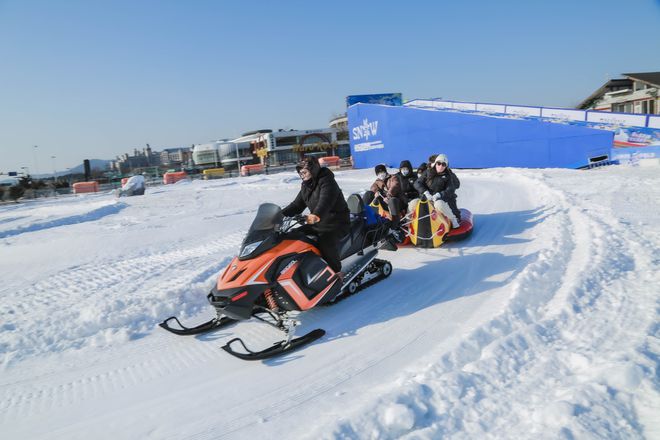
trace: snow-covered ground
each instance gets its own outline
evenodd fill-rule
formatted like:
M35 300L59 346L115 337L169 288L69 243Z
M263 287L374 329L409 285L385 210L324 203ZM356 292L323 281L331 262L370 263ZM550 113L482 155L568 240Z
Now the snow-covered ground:
M292 173L215 181L195 181L148 189L146 196L117 199L110 193L60 198L0 206L0 434L5 439L173 439L264 438L436 439L441 438L660 438L660 269L660 168L617 166L588 171L501 169L457 172L462 181L458 203L475 213L475 232L469 239L432 250L408 248L380 254L395 266L391 278L333 306L303 313L301 333L321 326L328 332L318 343L277 359L250 363L231 357L219 347L234 334L265 345L279 335L266 326L247 321L200 337L177 337L156 327L162 319L174 314L194 325L213 316L204 296L237 249L258 205L267 201L284 205L295 196L300 180ZM367 188L373 177L371 170L337 172L344 195Z

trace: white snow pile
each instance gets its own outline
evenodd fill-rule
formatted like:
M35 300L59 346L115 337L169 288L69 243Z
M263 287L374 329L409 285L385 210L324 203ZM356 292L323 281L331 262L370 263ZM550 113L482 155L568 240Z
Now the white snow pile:
M617 166L588 171L499 169L457 172L462 181L458 203L475 213L475 231L468 239L431 250L408 248L379 254L394 265L391 277L337 304L300 314L301 334L315 328L325 328L327 336L301 350L264 362L246 362L229 356L219 347L237 335L259 349L281 337L269 327L250 320L198 337L177 337L156 326L171 314L194 326L214 315L205 298L216 277L235 254L260 202L287 203L296 195L300 180L291 173L179 184L149 188L144 196L116 200L113 194L91 194L0 206L0 430L3 438L38 439L106 439L329 438L344 439L531 438L660 438L660 270L660 168ZM345 196L368 188L373 178L371 170L336 172Z

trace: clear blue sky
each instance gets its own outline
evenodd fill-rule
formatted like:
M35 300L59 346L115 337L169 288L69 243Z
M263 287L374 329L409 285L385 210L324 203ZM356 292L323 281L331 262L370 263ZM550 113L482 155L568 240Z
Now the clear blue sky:
M83 1L0 0L0 173L28 166L31 172L46 173L78 165L85 158L109 159L149 143L154 149L205 142L260 128L327 128L330 117L345 110L345 95L401 91L405 99L440 97L448 99L568 107L574 106L610 78L629 72L660 71L660 0L579 0L365 1L157 1L153 0Z

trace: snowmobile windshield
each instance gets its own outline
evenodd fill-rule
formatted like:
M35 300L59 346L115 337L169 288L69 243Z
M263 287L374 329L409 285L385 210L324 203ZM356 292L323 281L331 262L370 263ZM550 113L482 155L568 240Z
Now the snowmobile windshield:
M277 242L277 236L276 232L282 224L283 216L281 209L278 205L267 203L259 206L256 216L243 242L239 255L240 260L253 258L274 246Z
M258 231L269 231L275 229L281 225L283 220L283 215L281 209L278 205L270 203L260 204L255 218L250 227L249 232Z

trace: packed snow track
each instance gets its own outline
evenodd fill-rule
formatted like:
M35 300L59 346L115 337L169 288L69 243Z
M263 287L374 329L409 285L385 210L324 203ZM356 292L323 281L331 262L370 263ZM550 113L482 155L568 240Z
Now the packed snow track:
M260 202L285 204L294 198L300 182L292 173L150 187L145 195L117 200L109 193L0 206L0 426L4 438L40 439L397 438L660 438L658 290L660 251L660 173L656 170L622 166L592 171L503 169L459 172L459 204L475 213L475 230L468 239L431 250L408 248L379 254L395 267L391 277L337 304L302 314L298 336L318 327L328 332L321 340L295 353L251 364L227 355L220 347L235 335L264 348L280 337L275 330L255 322L243 322L197 337L177 337L158 328L156 323L173 314L192 326L213 316L204 296L238 248ZM373 178L371 170L337 172L344 195L367 189Z

